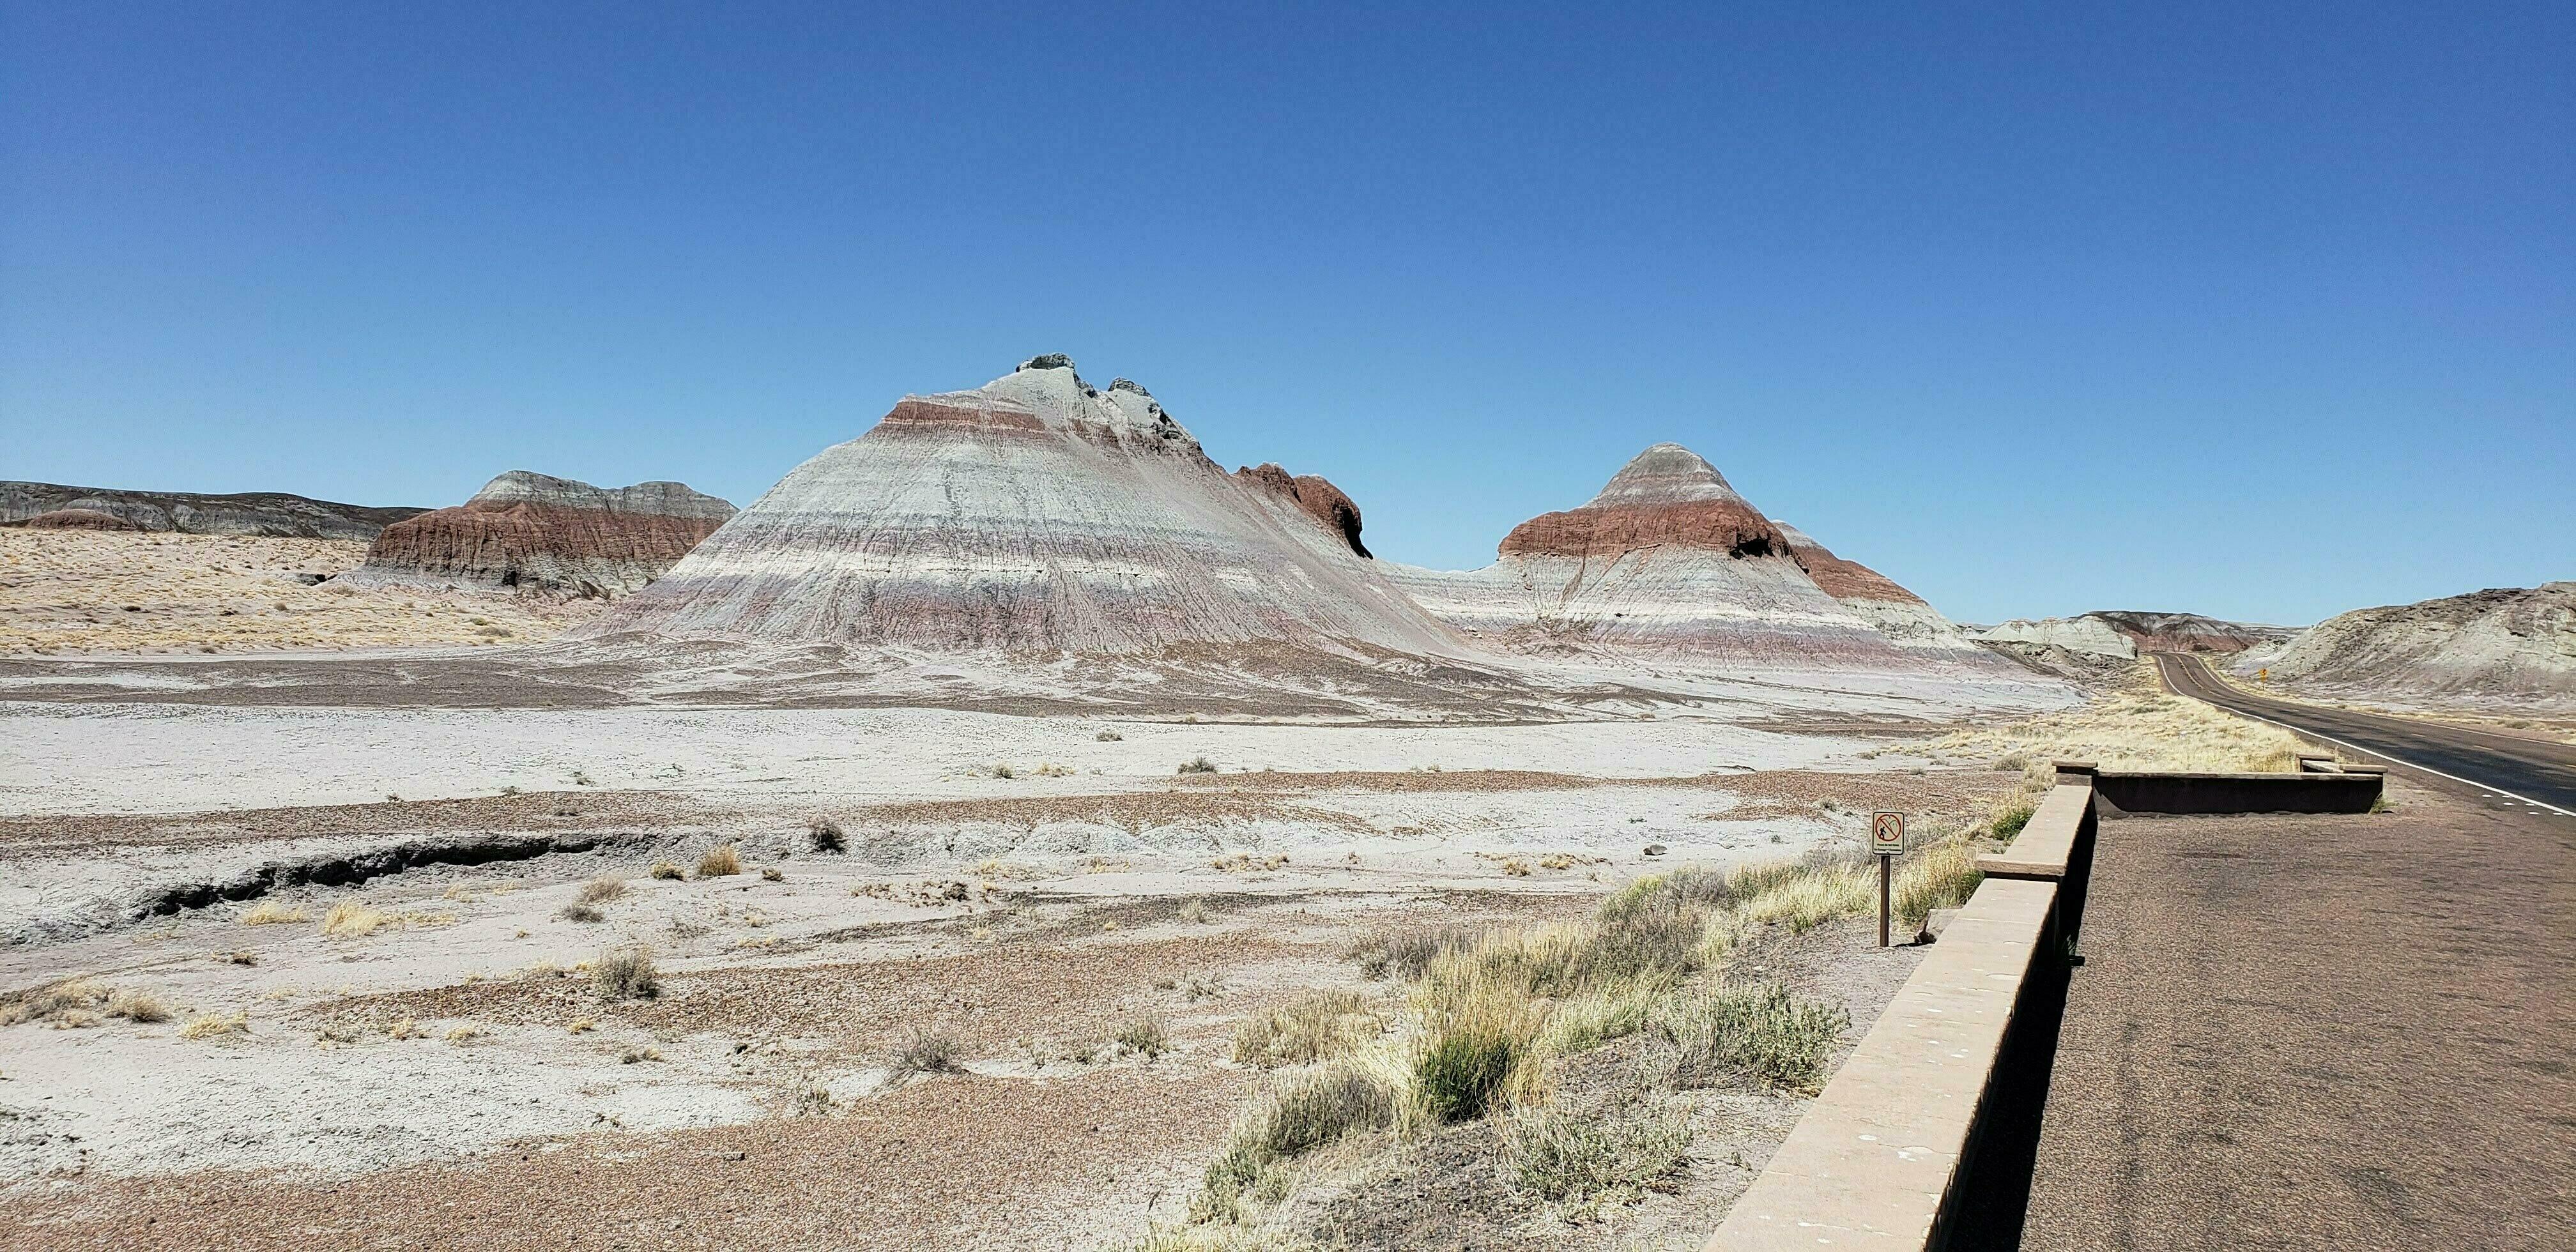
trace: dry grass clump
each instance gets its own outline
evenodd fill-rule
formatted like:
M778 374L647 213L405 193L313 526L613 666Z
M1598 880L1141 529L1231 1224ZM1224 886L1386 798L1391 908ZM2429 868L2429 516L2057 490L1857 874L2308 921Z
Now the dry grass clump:
M119 989L110 995L106 1004L106 1015L146 1024L167 1021L173 1015L162 1001L148 993L127 989Z
M1677 1169L1687 1154L1692 1136L1686 1117L1648 1100L1628 1100L1596 1113L1579 1114L1559 1108L1541 1107L1515 1111L1505 1131L1505 1153L1520 1189L1542 1199L1564 1205L1596 1208L1635 1199L1646 1187Z
M1379 1067L1345 1061L1291 1072L1272 1084L1232 1126L1222 1149L1204 1175L1202 1189L1191 1205L1191 1219L1198 1223L1238 1221L1247 1197L1272 1201L1285 1196L1288 1179L1284 1162L1350 1135L1387 1128L1399 1122L1404 1098L1400 1083Z
M621 898L627 894L628 889L624 879L603 876L584 883L577 894L577 902L583 904L597 904Z
M2232 772L2284 772L2295 769L2301 742L2287 730L2232 715L2198 701L2175 697L2163 691L2151 659L2141 659L2118 689L2083 706L1992 729L1960 731L1929 744L1936 754L1973 760L2044 762L2059 759L2091 760L2111 770L2188 770Z
M1646 1018L1649 1032L1675 1049L1674 1081L1687 1086L1712 1086L1734 1078L1749 1078L1768 1089L1810 1095L1821 1087L1826 1061L1850 1025L1848 1014L1838 1006L1800 1002L1777 981L1751 985L1723 983L1700 992L1660 1000Z
M1126 1053L1139 1055L1150 1061L1157 1059L1169 1048L1168 1028L1162 1019L1150 1017L1132 1020L1124 1025L1112 1038L1111 1042Z
M354 901L340 901L325 914L321 924L321 932L326 936L336 938L363 937L397 921L393 916Z
M1182 902L1176 911L1176 917L1182 921L1195 924L1206 924L1209 920L1209 910L1203 897L1190 897Z
M894 1058L894 1067L898 1074L927 1073L950 1073L962 1071L962 1045L954 1035L925 1028L915 1028Z
M140 1023L155 1023L168 1020L171 1014L162 1001L146 992L108 987L89 977L75 977L36 987L0 1004L0 1026L41 1021L63 1029L96 1026L102 1018L121 1018Z
M589 904L575 902L566 905L555 914L559 919L584 924L595 924L604 922L608 919L603 911Z
M1095 735L1095 742L1118 742L1123 741L1123 735L1113 730L1102 730Z
M1233 1060L1266 1068L1307 1064L1340 1055L1383 1032L1383 1020L1367 1009L1359 996L1347 991L1317 991L1252 1016L1239 1026L1233 1038Z
M604 951L593 964L592 970L595 987L602 998L611 1001L652 998L658 995L660 987L649 949L640 945Z
M240 916L238 922L248 925L302 923L310 920L309 915L301 906L288 904L273 900L262 900Z
M1891 887L1892 909L1896 923L1909 930L1919 929L1933 910L1963 906L1984 878L1976 863L1977 851L1970 841L1955 838L1934 843L1902 858Z
M1406 981L1418 978L1435 958L1452 950L1472 946L1485 933L1481 928L1452 924L1363 941L1348 954L1359 964L1364 976L1375 980L1392 975Z
M247 1015L244 1011L228 1015L201 1015L191 1018L178 1032L181 1038L194 1040L248 1033Z
M743 869L741 857L733 844L721 844L710 849L700 857L696 871L698 878L720 877L739 875Z
M649 877L656 880L681 880L685 878L685 872L679 864L668 860L662 860L655 863L648 871Z
M1180 765L1176 772L1180 774L1218 773L1218 767L1202 755Z
M840 853L846 851L847 843L845 833L839 824L831 818L818 816L808 820L807 826L810 845L813 851L820 853Z

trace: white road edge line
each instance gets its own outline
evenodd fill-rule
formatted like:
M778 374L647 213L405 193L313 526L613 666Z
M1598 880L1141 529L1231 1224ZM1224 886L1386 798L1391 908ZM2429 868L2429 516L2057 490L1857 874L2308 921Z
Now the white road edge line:
M2514 793L2492 785L2431 768L2311 730L2222 705L2188 693L2179 693L2208 704L2223 711L2257 720L2373 756L2406 767L2512 798L2563 816L2576 817L2576 812Z

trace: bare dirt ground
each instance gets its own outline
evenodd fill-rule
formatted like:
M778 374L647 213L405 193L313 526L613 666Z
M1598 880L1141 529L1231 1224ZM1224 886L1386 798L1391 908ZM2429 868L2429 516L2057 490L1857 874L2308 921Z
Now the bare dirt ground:
M163 533L52 531L0 528L0 656L195 655L425 646L477 646L548 640L597 613L601 602L434 589L362 589L319 580L361 564L367 545L359 541Z

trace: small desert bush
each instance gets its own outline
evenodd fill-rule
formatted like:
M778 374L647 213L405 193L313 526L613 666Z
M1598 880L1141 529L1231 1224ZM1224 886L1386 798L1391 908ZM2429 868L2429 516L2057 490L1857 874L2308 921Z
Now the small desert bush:
M556 915L559 919L584 924L594 924L606 921L606 913L587 903L574 902L563 907Z
M1142 1056L1149 1061L1159 1058L1169 1047L1168 1029L1160 1018L1141 1018L1125 1023L1111 1041L1128 1052Z
M583 904L598 904L624 897L628 889L624 880L611 877L599 877L586 882L578 892L577 901Z
M1182 921L1197 924L1205 924L1209 919L1209 912L1204 898L1192 897L1183 901L1176 911L1176 916Z
M189 1020L179 1031L180 1037L193 1040L248 1033L247 1013L236 1013L231 1015L199 1015Z
M1892 909L1896 921L1910 931L1920 928L1933 910L1962 906L1982 881L1973 845L1963 839L1947 839L1918 850L1896 869L1891 887Z
M1632 1101L1594 1115L1579 1115L1560 1108L1537 1107L1516 1111L1505 1130L1505 1153L1520 1189L1542 1199L1566 1205L1613 1203L1634 1198L1647 1186L1675 1170L1686 1155L1693 1135L1683 1115Z
M342 901L332 906L321 921L321 932L326 936L338 938L364 937L396 921L394 917L355 901Z
M263 900L241 915L240 923L250 925L302 923L310 920L309 915L302 907L273 900Z
M138 1023L156 1023L166 1021L171 1017L170 1011L163 1002L148 993L125 989L112 992L106 1003L107 1016L123 1018Z
M2035 814L2036 805L2027 800L2017 800L2006 805L1998 810L1989 821L1988 828L1993 838L2002 841L2009 841L2017 837Z
M1349 956L1359 964L1363 974L1372 979L1392 976L1408 981L1419 978L1435 959L1451 951L1472 947L1485 932L1479 928L1462 925L1446 925L1429 929L1406 932L1364 942L1353 949Z
M1838 1006L1800 1001L1778 982L1754 984L1722 984L1699 993L1673 996L1659 1003L1648 1017L1648 1029L1675 1050L1675 1081L1686 1086L1710 1086L1740 1075L1772 1090L1811 1093L1820 1086L1830 1053L1850 1026L1848 1014Z
M107 1004L112 994L109 989L88 978L74 978L43 985L20 994L15 1001L0 1006L0 1025L32 1021L62 1022L72 1014L92 1015Z
M1192 1218L1201 1221L1231 1220L1239 1215L1242 1198L1272 1176L1281 1162L1353 1134L1386 1128L1398 1122L1402 1095L1395 1081L1366 1066L1338 1062L1289 1073L1260 1097L1231 1127L1224 1145L1204 1176L1202 1194L1192 1203Z
M739 853L733 844L721 844L710 849L700 857L697 867L697 876L701 878L733 876L741 873L743 867Z
M592 971L595 987L602 998L611 1001L651 998L659 994L659 983L649 950L640 945L604 951L594 963Z
M650 877L657 880L682 880L685 876L685 872L679 864L666 860L655 862L648 872Z
M819 853L840 853L845 851L847 845L845 833L839 824L831 818L819 816L808 820L807 827L811 849Z
M1219 768L1204 756L1199 756L1179 766L1176 772L1182 774L1215 773Z
M1007 763L996 763L988 767L987 771L988 775L994 778L1007 780L1015 778L1016 774L1013 766Z
M1339 1055L1380 1033L1382 1023L1364 1007L1360 997L1348 991L1317 991L1251 1016L1238 1027L1233 1040L1233 1060L1266 1068L1307 1064Z
M1095 742L1118 742L1123 741L1123 736L1118 732L1110 730L1102 730L1095 735Z
M894 1067L898 1073L948 1073L963 1070L960 1058L962 1046L954 1035L917 1027L910 1035L894 1059Z
M1429 1021L1412 1063L1411 1080L1414 1095L1428 1114L1442 1120L1473 1120L1497 1102L1534 1042L1536 1014L1525 1004L1511 1004L1499 996L1472 995Z

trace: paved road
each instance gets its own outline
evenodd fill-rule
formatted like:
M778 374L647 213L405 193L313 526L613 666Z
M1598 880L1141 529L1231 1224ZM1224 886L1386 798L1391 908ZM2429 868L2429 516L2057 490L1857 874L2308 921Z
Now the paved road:
M2521 735L2472 729L2430 721L2325 708L2250 695L2217 679L2198 656L2166 654L2157 657L2168 685L2180 693L2235 711L2278 723L2424 771L2437 771L2486 789L2507 792L2576 814L2576 746Z

